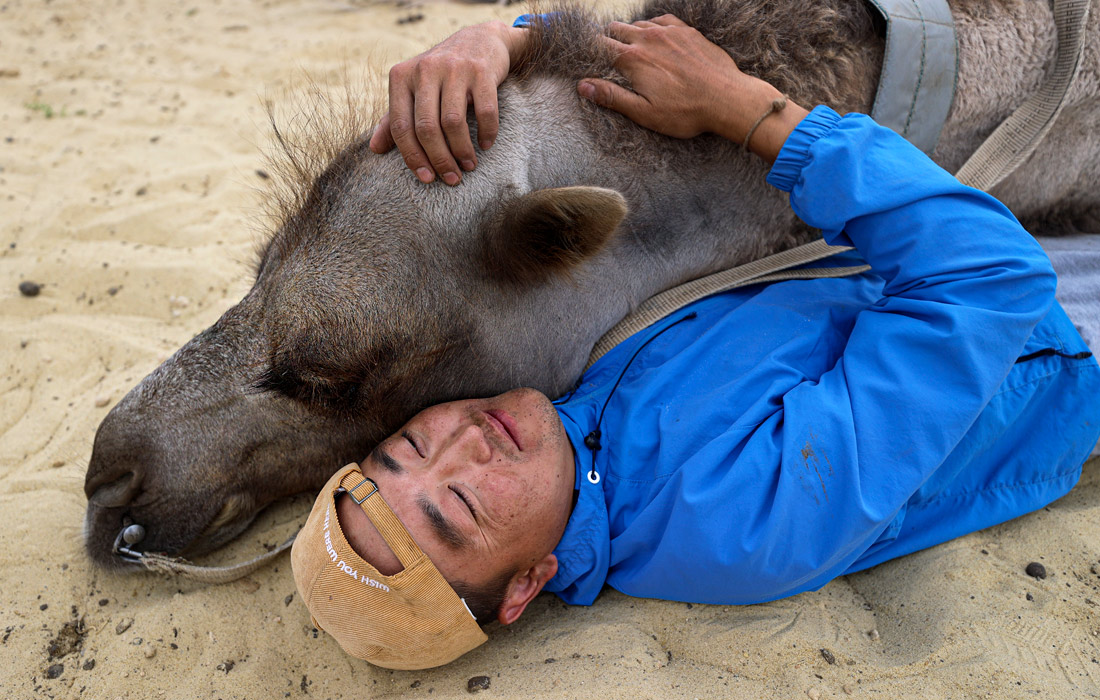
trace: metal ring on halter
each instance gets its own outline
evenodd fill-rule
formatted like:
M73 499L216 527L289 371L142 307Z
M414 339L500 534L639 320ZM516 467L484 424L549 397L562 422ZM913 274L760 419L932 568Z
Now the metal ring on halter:
M120 531L116 539L112 548L112 553L117 555L124 560L136 563L141 563L144 553L129 548L129 545L134 545L140 542L145 537L145 530L141 525L135 524L126 524Z

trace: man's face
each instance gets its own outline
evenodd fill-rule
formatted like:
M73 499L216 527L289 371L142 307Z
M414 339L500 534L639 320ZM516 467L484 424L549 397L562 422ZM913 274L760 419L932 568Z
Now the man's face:
M424 410L379 445L360 466L363 474L376 482L380 493L416 542L446 578L476 586L533 565L553 550L563 533L571 507L575 473L573 451L557 413L546 396L532 389L517 389L492 398L440 404ZM337 515L351 546L384 575L392 575L403 568L363 512L348 496L337 499Z

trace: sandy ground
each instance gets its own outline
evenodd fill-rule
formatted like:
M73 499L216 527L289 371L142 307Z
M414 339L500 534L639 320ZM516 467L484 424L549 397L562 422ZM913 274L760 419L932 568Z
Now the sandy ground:
M1100 698L1100 462L1087 464L1081 484L1068 497L1037 513L774 604L735 608L636 600L608 591L592 608L571 608L542 595L515 628L493 628L491 642L448 667L426 672L389 672L351 658L310 626L285 560L232 585L209 587L145 575L108 575L91 568L82 553L83 477L95 428L112 404L161 360L244 295L256 241L266 127L260 97L303 84L302 68L323 82L340 80L346 64L363 71L371 54L381 66L412 54L463 24L516 14L515 8L432 4L416 7L317 0L111 2L0 0L0 596L0 698L214 698L465 697L469 678L488 675L490 697L970 698ZM272 510L213 561L249 556L292 532L309 505L301 499ZM1030 561L1043 563L1049 575L1041 581L1023 572ZM21 296L16 286L27 280L42 284L38 297Z

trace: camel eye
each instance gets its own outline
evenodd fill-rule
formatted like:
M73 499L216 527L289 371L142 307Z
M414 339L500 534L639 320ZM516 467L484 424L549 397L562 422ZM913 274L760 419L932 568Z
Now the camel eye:
M336 410L347 409L354 406L360 389L359 385L353 382L333 382L314 377L310 379L303 378L300 374L294 371L280 371L273 366L265 371L252 386L258 391L278 393L286 397L309 405Z

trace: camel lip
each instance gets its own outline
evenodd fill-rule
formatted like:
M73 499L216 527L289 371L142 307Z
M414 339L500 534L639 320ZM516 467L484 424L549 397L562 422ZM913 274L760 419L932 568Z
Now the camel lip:
M492 426L506 437L514 444L518 451L524 451L518 437L518 427L513 417L503 410L497 409L491 409L484 412L488 417Z

